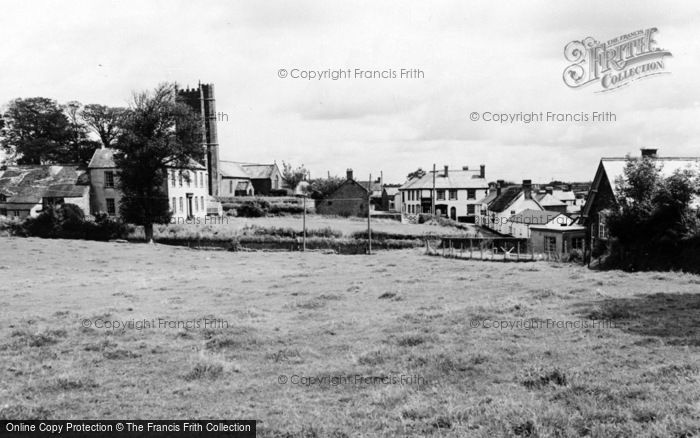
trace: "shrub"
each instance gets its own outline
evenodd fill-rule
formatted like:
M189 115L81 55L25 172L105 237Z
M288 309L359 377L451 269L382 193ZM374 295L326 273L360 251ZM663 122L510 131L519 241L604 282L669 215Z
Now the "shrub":
M113 219L105 214L99 214L92 220L86 219L84 214L80 208L72 204L64 204L59 207L51 207L46 209L36 217L29 217L16 228L16 234L24 236L30 236L46 238L58 238L77 239L100 240L104 241L125 236L128 231L127 226L121 222Z

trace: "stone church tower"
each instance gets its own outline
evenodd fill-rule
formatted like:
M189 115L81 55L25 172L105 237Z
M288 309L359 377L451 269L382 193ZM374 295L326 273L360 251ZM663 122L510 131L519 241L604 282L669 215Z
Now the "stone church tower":
M214 85L199 83L197 88L178 90L179 99L193 109L195 113L201 117L203 126L203 137L202 141L206 151L206 165L208 174L208 189L211 196L219 196L219 150L217 128L217 118L214 93Z

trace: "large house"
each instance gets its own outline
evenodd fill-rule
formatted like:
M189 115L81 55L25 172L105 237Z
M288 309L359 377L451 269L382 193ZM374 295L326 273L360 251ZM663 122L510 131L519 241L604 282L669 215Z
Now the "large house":
M167 179L164 183L163 189L169 200L170 208L175 219L185 219L199 217L205 217L210 199L208 187L208 176L206 166L191 160L186 168L167 167ZM95 214L101 212L113 216L117 216L122 195L118 187L118 170L114 162L114 150L106 148L96 150L88 166L90 178L90 213Z
M410 179L399 188L401 195L400 204L402 215L416 215L422 213L431 213L434 204L434 214L450 218L457 221L475 223L480 213L481 205L480 200L488 195L489 186L485 178L485 166L481 165L479 170L470 170L467 166L459 170L450 169L445 165L442 172L435 171L427 172L421 177Z
M581 219L586 231L586 249L587 257L590 257L590 251L600 242L607 242L610 237L606 219L612 209L617 207L617 194L616 179L624 177L624 170L629 157L617 157L615 158L602 158L597 169L594 179L589 191L586 202L581 212ZM659 157L656 149L642 148L640 157L652 159L659 165L661 175L665 177L671 176L677 170L689 169L700 170L700 157ZM700 200L697 196L692 203L696 207L700 207Z
M89 178L85 171L76 165L23 165L21 166L11 166L4 170L0 170L0 215L23 219L29 216L37 216L46 206L68 203L78 205L85 213L89 213L90 197Z

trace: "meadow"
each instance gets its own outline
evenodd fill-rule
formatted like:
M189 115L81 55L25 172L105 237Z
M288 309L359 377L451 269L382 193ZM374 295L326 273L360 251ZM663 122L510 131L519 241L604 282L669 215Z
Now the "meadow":
M40 418L55 419L258 419L258 436L267 437L534 437L586 436L689 437L700 434L700 277L685 274L600 272L569 264L464 261L426 256L422 250L381 251L371 256L301 253L201 251L163 245L0 237L0 419Z

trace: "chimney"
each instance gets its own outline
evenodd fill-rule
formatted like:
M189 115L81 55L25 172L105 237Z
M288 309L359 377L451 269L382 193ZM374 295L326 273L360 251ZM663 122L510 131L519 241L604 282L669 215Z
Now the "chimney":
M545 188L545 192L550 195L554 194L553 193L553 188L552 186L548 186Z
M480 166L480 178L485 179L485 166L486 165L482 164Z
M657 158L657 153L658 149L654 148L641 148L641 154L642 158Z
M500 196L504 182L504 180L497 180L496 188L496 192L497 196Z
M468 171L469 169L469 167L467 166L463 166L462 169L464 171Z
M525 195L525 199L531 199L532 195L532 183L530 179L526 179L528 180L523 180L522 185L522 189Z
M495 192L496 188L496 184L492 182L490 182L488 186L489 186L488 193L490 194Z
M346 172L347 178L347 180L353 180L353 170L350 168L348 168Z
M448 165L445 165L444 168L444 177L448 177L449 175Z

